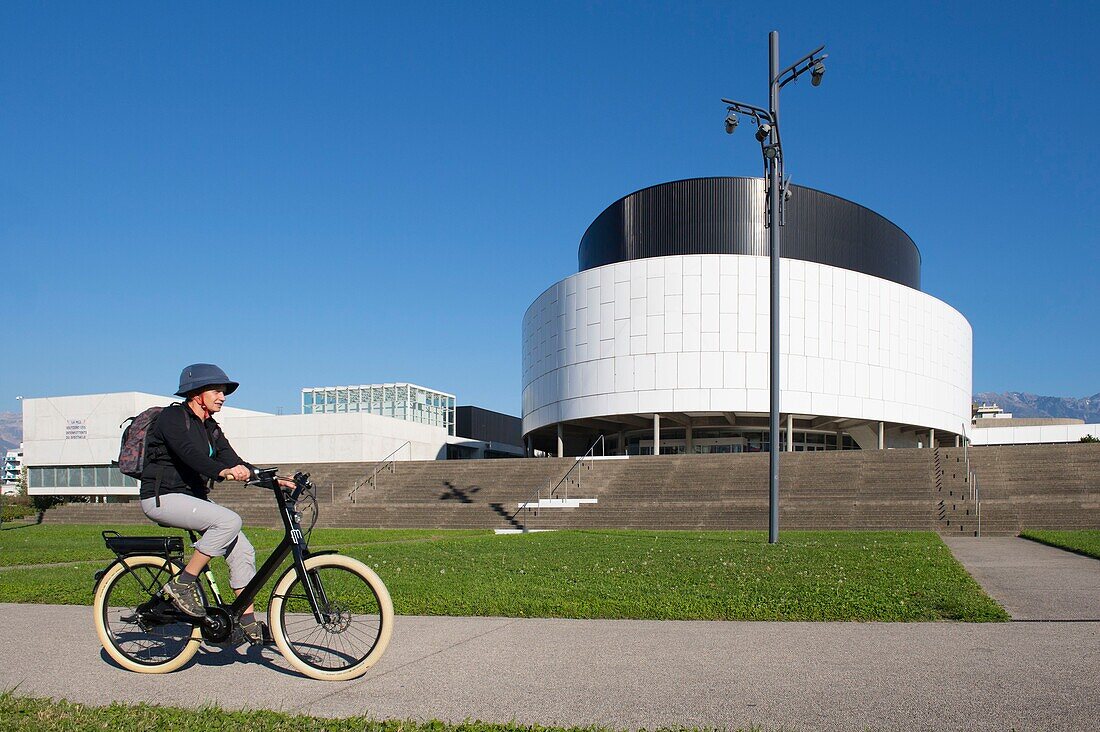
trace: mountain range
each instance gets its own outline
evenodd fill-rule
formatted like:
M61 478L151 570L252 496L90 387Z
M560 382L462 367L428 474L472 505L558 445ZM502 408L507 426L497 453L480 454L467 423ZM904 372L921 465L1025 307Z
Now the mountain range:
M22 415L18 412L0 412L0 452L6 452L6 450L18 447L22 440Z
M995 403L1007 412L1018 418L1033 417L1080 418L1088 423L1100 423L1100 393L1081 398L1042 396L1024 392L982 392L974 395L974 402Z
M1033 417L1077 418L1089 423L1100 423L1100 393L1081 398L1044 396L1023 392L981 392L974 395L974 401L978 403L995 403L1018 418ZM18 412L0 412L0 452L16 447L22 442L22 415Z

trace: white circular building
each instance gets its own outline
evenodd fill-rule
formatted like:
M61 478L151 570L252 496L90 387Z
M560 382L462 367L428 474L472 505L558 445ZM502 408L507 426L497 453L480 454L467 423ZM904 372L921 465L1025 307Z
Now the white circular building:
M579 272L552 285L531 304L523 319L522 429L529 448L560 455L582 454L602 435L606 454L767 451L771 443L768 426L769 267L762 178L704 178L665 183L630 194L608 207L589 227L579 245ZM827 193L795 186L781 237L781 450L874 449L952 444L970 422L972 331L967 319L949 305L920 291L920 251L902 230L875 212Z

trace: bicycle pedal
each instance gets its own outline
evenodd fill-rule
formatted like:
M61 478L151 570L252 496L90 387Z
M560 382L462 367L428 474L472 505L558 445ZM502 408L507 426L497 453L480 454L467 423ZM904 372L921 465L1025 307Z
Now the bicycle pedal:
M240 633L244 640L255 646L267 646L275 644L274 639L267 624L262 621L257 621L260 631L260 638L254 638L244 631L243 627L240 628Z

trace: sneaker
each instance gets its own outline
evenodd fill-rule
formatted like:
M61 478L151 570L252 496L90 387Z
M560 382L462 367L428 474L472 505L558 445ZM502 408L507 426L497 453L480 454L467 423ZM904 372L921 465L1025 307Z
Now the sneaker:
M193 618L203 618L207 614L196 583L183 583L173 579L163 586L163 594L170 599L175 607L181 612Z
M251 623L241 625L241 629L246 639L253 645L270 645L274 644L274 640L266 623L260 620L257 620Z

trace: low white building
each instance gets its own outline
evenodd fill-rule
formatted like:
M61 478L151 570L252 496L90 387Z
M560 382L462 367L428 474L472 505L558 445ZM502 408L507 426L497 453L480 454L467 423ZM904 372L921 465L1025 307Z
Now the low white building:
M4 495L16 495L18 491L22 465L23 451L22 443L18 448L7 450L4 459L2 471L2 482L0 482L0 492Z
M23 399L24 463L28 468L28 492L33 495L137 495L138 486L135 480L122 475L113 463L117 461L124 421L152 406L167 406L178 398L137 392L60 397ZM445 459L448 445L465 445L477 448L481 443L449 435L446 428L361 412L355 413L276 415L262 412L226 407L216 417L237 453L256 465L282 465L322 462L374 462L389 458L400 460Z
M1020 445L1070 443L1078 442L1087 437L1100 438L1100 424L1086 424L1083 420L1074 418L1034 417L1017 418L1005 411L995 403L991 404L983 403L973 407L973 417L971 424L970 440L972 445Z
M971 431L969 437L972 445L978 446L993 445L1009 445L1075 443L1089 436L1100 439L1100 424L1089 424L1078 421L1058 420L1004 419L1005 426L974 427ZM1064 422L1060 424L1025 424L1038 421ZM1026 423L1015 425L1010 423Z

